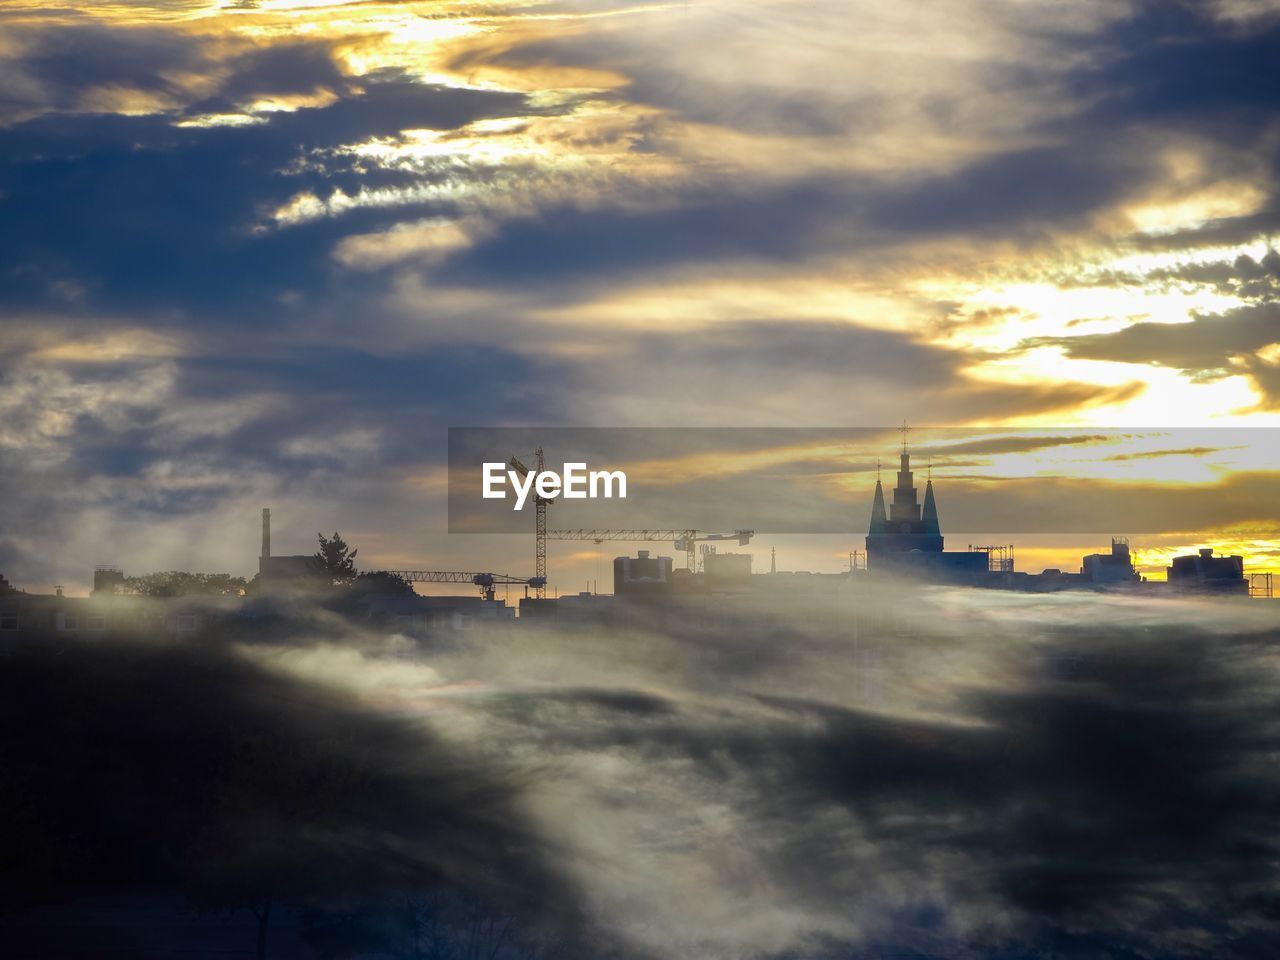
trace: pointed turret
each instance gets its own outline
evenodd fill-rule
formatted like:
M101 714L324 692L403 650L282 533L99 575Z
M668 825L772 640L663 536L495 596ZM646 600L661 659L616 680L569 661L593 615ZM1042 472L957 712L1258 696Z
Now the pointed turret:
M887 517L884 496L881 481L877 479L874 496L872 513L869 534L884 534L887 529Z
M891 502L886 507L885 496L878 470L870 528L866 540L869 567L885 562L885 558L902 557L919 554L934 554L943 552L944 539L941 534L931 477L927 485L923 506L918 498L908 449L905 442L906 425L903 426L904 442Z
M931 478L927 482L922 514L922 521L924 525L924 534L929 535L940 535L940 526Z

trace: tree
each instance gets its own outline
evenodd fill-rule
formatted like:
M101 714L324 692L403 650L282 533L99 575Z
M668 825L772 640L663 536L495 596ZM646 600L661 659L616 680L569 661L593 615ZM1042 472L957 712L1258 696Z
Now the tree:
M322 534L318 534L320 548L314 556L322 575L331 579L335 583L348 583L357 576L354 563L358 550L351 549L336 530L331 538L327 538Z
M130 593L153 597L206 596L241 596L245 591L247 584L246 579L223 573L209 574L180 571L164 571L124 579L124 590Z
M355 578L353 586L357 593L364 595L413 595L414 591L412 584L407 580L397 574L385 570L363 572Z

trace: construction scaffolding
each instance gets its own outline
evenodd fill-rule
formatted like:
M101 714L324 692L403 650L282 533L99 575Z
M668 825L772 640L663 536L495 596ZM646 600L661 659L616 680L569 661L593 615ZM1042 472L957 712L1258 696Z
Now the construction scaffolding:
M1009 573L1014 572L1015 560L1014 544L1002 545L972 545L968 547L970 552L986 552L988 556L988 568L990 572Z

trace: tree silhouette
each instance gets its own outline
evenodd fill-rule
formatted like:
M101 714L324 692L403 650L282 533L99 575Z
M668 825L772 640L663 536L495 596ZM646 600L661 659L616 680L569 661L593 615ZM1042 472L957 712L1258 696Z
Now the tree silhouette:
M357 576L353 584L353 588L357 594L366 595L414 595L414 590L412 584L401 576L386 570L364 572Z
M351 549L336 530L331 538L327 538L322 534L318 534L320 549L314 555L322 575L331 579L335 583L348 583L357 576L354 563L358 550Z
M245 591L248 582L242 577L235 577L225 573L209 574L180 571L164 571L124 579L125 592L155 597L204 596L241 596Z

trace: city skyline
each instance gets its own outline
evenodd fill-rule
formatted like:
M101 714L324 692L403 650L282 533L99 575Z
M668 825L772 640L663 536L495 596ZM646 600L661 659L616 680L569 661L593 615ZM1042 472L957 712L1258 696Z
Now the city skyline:
M869 517L872 532L895 532L901 483L919 521L922 507L936 535L939 517L933 487L936 461L953 550L1008 546L1018 552L1018 571L1081 570L1081 550L1102 547L1117 531L1128 547L1130 531L1142 530L1132 554L1138 574L1159 583L1173 558L1208 548L1225 553L1239 552L1241 540L1210 532L1203 540L1151 547L1170 536L1157 531L1167 516L1198 519L1224 531L1247 515L1267 487L1224 492L1215 456L1239 464L1269 463L1271 432L1201 430L1103 433L1056 430L971 432L909 426L900 427L856 430L498 430L460 431L480 438L459 442L463 464L482 445L545 434L578 450L608 448L627 450L690 448L687 454L618 460L639 482L635 510L610 496L602 511L585 518L566 502L552 513L551 528L593 527L611 535L583 549L590 536L552 537L551 594L578 592L572 579L589 563L587 589L598 590L602 567L614 554L640 546L674 555L684 551L677 533L694 527L691 516L715 519L699 530L743 531L731 518L757 520L737 546L753 556L763 550L775 567L778 544L783 544L783 569L830 574L865 564L869 546L856 533ZM469 533L452 538L460 544L475 536L482 548L468 567L444 555L388 564L364 554L361 569L471 569L530 576L534 527L531 500L522 515L502 502ZM675 516L676 542L629 539L620 528L656 530L655 518ZM458 468L457 486L469 495L449 505L469 516L483 485L469 468ZM867 457L891 429L901 435L901 465ZM815 557L813 542L834 545L823 566L807 567L793 561ZM207 559L194 544L182 569L210 573ZM1246 560L1247 574L1270 574L1265 553L1251 552ZM1152 498L1143 481L1159 479L1174 484L1168 499ZM314 543L298 529L284 529L285 550ZM957 467L978 471L983 465L1022 471L1014 474L950 473ZM262 556L270 556L269 509L263 508ZM113 557L94 565L150 573ZM82 570L56 586L83 592ZM230 573L250 575L242 550ZM868 473L875 476L874 504L866 505ZM787 524L816 524L820 532L803 533ZM1031 481L1032 496L1020 494L1017 481ZM679 503L692 503L692 513L669 513ZM453 588L419 584L418 590L440 593ZM1191 446L1206 437L1221 443L1219 447ZM914 449L905 437L913 431L922 439ZM1160 470L1169 462L1183 465L1183 472ZM895 504L887 518L885 504L891 493ZM825 532L826 524L856 531ZM1267 550L1270 543L1253 541L1254 549ZM731 477L737 484L716 489ZM1077 475L1063 476L1064 464Z

